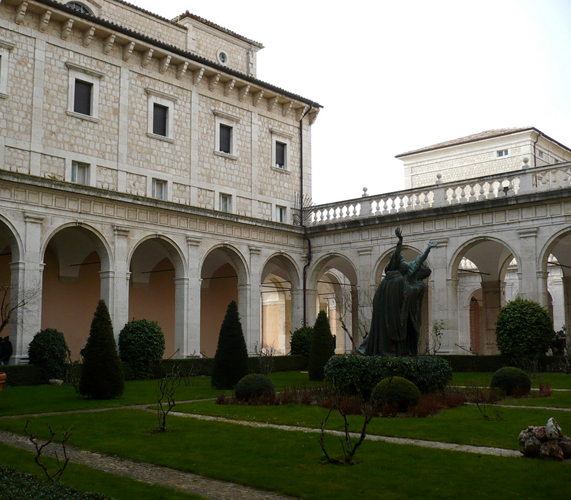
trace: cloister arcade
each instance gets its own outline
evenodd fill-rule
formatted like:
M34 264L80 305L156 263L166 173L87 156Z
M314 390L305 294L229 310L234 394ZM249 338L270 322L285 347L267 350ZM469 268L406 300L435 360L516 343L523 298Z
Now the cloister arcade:
M6 287L5 300L14 305L25 298L27 306L17 309L1 335L9 334L16 351L12 362L25 362L29 342L42 327L62 330L75 358L85 343L96 304L101 297L108 303L117 336L127 320L143 318L159 322L166 336L166 357L214 356L220 327L229 301L237 301L249 351L271 346L279 354L289 353L290 333L305 322L312 325L320 309L327 311L338 352L354 351L368 330L372 309L372 300L396 242L393 229L401 225L404 237L403 258L412 262L431 240L439 243L431 252L427 264L432 270L423 304L423 325L419 353L430 347L432 327L437 324L443 333L440 353L496 353L494 327L499 308L517 295L536 300L549 309L556 330L569 322L571 299L571 224L562 216L538 227L537 222L497 225L466 230L439 222L445 216L427 211L404 216L376 217L367 227L336 224L309 228L313 251L309 262L300 228L271 223L266 241L226 237L230 233L253 234L256 221L225 221L226 229L194 231L136 223L116 225L95 216L78 221L66 213L48 215L16 207L0 215L0 282ZM207 218L201 227L209 229Z

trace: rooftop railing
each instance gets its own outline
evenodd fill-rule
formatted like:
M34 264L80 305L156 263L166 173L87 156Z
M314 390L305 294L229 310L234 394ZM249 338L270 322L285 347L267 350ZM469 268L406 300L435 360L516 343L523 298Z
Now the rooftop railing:
M438 178L435 185L371 196L365 187L362 197L358 198L314 206L307 210L311 211L310 226L406 212L410 212L511 196L515 196L537 192L560 189L571 186L571 163L562 163L527 169L527 161L521 170L442 184Z

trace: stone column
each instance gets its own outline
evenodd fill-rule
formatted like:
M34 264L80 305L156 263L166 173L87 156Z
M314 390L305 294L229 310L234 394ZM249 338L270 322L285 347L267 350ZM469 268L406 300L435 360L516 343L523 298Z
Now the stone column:
M11 304L24 303L22 307L18 308L12 316L10 324L11 331L10 335L14 350L11 362L15 364L21 364L23 360L27 360L28 354L28 346L36 333L41 330L42 300L43 276L44 263L40 254L42 226L44 215L31 212L25 212L24 219L26 224L25 231L25 247L22 261L10 263L11 273Z
M200 355L201 350L200 341L201 309L201 293L202 281L200 278L199 260L200 262L200 245L202 238L187 236L188 278L187 307L187 326L185 339L184 356Z
M245 339L247 348L249 353L254 352L254 346L256 341L260 342L260 338L253 338L250 326L255 320L251 315L252 287L250 284L240 284L237 286L238 290L238 310ZM259 332L259 326L258 329L258 337L260 337ZM259 293L257 299L259 303ZM258 325L259 323L259 315L258 317Z
M568 336L568 342L570 342L569 334L571 326L571 276L563 276L562 280L563 284L564 310L565 324L566 328L566 332Z
M359 259L359 281L357 291L354 295L353 300L352 309L353 318L352 325L353 337L357 348L362 341L362 335L365 332L360 331L360 327L364 328L368 330L372 316L373 299L375 291L375 285L372 264L372 247L358 249Z
M538 230L537 228L531 228L517 231L520 243L520 249L521 269L518 269L518 275L520 279L519 296L525 299L532 300L538 302L543 306L547 306L547 295L539 291L538 283L542 278L536 275L537 267L537 260L536 241ZM545 292L548 290L545 286Z
M301 327L303 323L303 290L297 289L292 289L290 294L291 298L291 327L292 331L293 331Z
M547 286L548 272L546 271L537 271L536 274L537 284L537 288L538 292L536 301L544 307L548 308L549 301L548 296L548 284Z
M175 291L175 346L176 357L183 358L187 356L188 354L186 342L188 329L188 323L187 319L188 311L187 307L188 299L188 291L189 279L185 277L174 279Z
M249 299L248 314L249 312L248 327L244 329L244 332L249 353L253 353L256 345L261 349L262 343L262 327L261 323L262 319L261 290L262 292L261 281L262 266L260 256L261 252L261 248L249 245L250 261L250 272Z
M498 354L496 343L495 326L501 304L501 283L498 281L492 281L490 282L482 282L483 297L483 301L485 313L485 331L482 346L483 354Z
M129 320L129 285L130 277L128 257L128 241L129 229L119 226L114 226L115 244L114 243L115 264L115 268L112 285L114 290L111 302L107 302L114 328L116 339L124 326ZM102 299L107 300L103 295L103 276L102 279Z
M457 298L457 279L448 280L447 275L447 247L448 241L445 237L438 240L438 246L432 249L429 255L429 261L432 266L432 272L428 282L431 288L431 292L426 292L431 300L431 304L429 305L428 332L432 331L432 327L435 322L442 323L443 327L440 352L449 352L455 349L454 345L457 341L458 331Z

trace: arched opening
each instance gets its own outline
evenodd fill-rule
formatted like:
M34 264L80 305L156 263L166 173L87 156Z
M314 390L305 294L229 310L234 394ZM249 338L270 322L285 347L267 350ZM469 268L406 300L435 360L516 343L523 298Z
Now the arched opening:
M15 333L11 327L10 323L16 323L19 317L24 311L20 309L25 309L27 300L25 296L18 297L18 290L13 289L17 284L17 274L13 279L13 270L10 265L19 260L19 251L15 236L9 227L0 220L0 330L0 337L13 337ZM15 338L10 338L11 342L15 345ZM28 292L28 295L35 292L33 290ZM22 304L21 308L18 305Z
M87 340L96 306L102 295L100 272L109 270L109 260L107 250L100 238L94 232L82 227L67 227L54 234L46 245L44 256L41 329L54 328L62 332L71 351L71 359L77 359Z
M273 348L278 355L287 354L290 350L291 332L302 324L294 324L293 316L294 306L292 300L294 296L293 291L299 289L299 275L293 263L283 255L272 257L265 265L262 273L261 306L262 348Z
M165 358L181 356L182 337L185 331L176 318L184 314L183 290L176 286L176 278L184 276L183 263L179 253L172 243L160 238L153 238L146 240L139 244L133 253L130 265L129 320L144 319L157 322L163 331L165 338Z
M518 263L510 248L499 240L479 239L469 243L458 253L453 270L453 275L457 280L458 326L458 349L469 351L479 354L498 354L495 336L495 325L500 308L506 303L506 295L515 298L519 287L518 274Z
M336 353L352 352L359 346L366 330L365 324L366 310L370 307L365 298L361 299L355 268L348 258L338 255L331 255L318 262L313 272L310 283L314 283L315 295L315 306L317 312L323 310L327 313L332 334L335 336Z
M239 286L246 283L245 267L237 252L227 247L219 247L210 252L204 260L201 271L201 283L200 342L200 353L206 357L215 357L220 329L228 306L231 301L236 301L241 315L244 334L246 337L243 309L248 304L242 304L239 298Z

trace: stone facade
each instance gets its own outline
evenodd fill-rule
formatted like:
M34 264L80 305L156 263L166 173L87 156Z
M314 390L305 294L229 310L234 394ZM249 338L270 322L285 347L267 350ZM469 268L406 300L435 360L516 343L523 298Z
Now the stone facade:
M427 186L440 182L456 182L467 179L510 172L521 168L524 158L528 159L529 168L571 161L571 150L534 128L521 128L519 129L498 129L458 139L397 155L403 162L405 170L405 185L407 189Z

